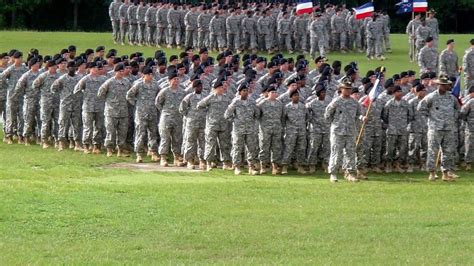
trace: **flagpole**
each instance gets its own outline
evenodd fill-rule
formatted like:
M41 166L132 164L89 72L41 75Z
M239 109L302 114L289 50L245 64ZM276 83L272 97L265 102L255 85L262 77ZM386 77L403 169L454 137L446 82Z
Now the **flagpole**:
M359 132L358 137L356 143L356 148L360 143L360 141L365 128L366 122L369 119L367 119L363 121L361 128ZM371 109L372 103L373 101L371 100L368 107L366 112L365 117L368 117L369 113ZM367 97L371 97L369 96L367 95ZM374 89L376 89L375 87Z
M411 61L415 61L416 59L416 38L412 38L413 37L411 36L409 37L413 39L412 40L412 45L413 51L411 55ZM416 36L415 33L415 27L414 23L415 15L413 8L413 4L412 7L412 34Z

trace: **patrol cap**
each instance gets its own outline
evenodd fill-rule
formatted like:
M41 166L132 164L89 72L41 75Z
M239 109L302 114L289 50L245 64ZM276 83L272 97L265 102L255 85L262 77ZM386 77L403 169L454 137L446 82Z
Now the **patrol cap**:
M418 92L422 91L426 89L424 85L422 84L418 84L415 89L416 92Z
M291 98L295 95L299 95L299 90L297 89L295 90L290 92L289 97Z
M445 43L448 45L452 43L454 43L454 39L450 39Z
M23 53L20 51L15 51L12 56L13 58L17 59L23 57Z
M145 75L153 74L153 70L152 68L147 66L147 67L144 68L142 73Z
M105 47L103 46L98 46L95 51L97 51L95 52L105 51Z
M201 85L202 85L202 81L199 79L195 79L192 84L192 87L195 88Z
M401 93L402 89L399 85L396 85L393 90L392 92L394 93L400 91Z
M434 39L430 36L426 38L425 41L427 43L434 41L432 40Z

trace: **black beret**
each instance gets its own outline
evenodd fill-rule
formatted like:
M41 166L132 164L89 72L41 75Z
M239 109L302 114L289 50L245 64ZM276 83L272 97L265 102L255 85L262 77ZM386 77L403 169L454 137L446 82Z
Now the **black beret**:
M470 42L471 45L474 45L474 39L471 39Z
M416 74L416 72L412 70L408 70L407 72L409 76L415 76Z
M375 75L375 71L371 70L370 70L366 73L366 77L368 77L368 78L374 75Z
M430 77L429 73L423 73L422 75L421 73L420 79L429 79Z
M321 93L322 92L327 90L324 84L325 83L317 83L313 88L313 90L318 97Z
M302 70L305 70L306 69L306 65L304 64L300 64L296 67L296 71L298 72Z
M394 74L392 77L394 81L399 80L400 80L400 75L398 74Z
M36 57L32 57L28 62L28 65L31 66L35 64L40 62L40 59L39 58L35 56Z
M55 61L51 59L52 60L47 61L46 63L46 67L49 67L57 65L56 64L56 62Z
M67 65L68 68L72 67L76 67L76 62L74 61L69 61Z
M116 57L113 59L113 63L114 65L119 63L123 61L122 60L120 57Z
M288 60L284 58L282 58L279 60L279 64L281 65L289 62L288 61Z
M430 37L427 37L425 40L426 43L428 43L434 40L433 39L430 35Z
M174 78L178 77L178 75L176 71L170 71L168 74L168 79L170 80Z
M129 65L131 66L129 67L138 67L139 65L140 64L136 61L130 61Z
M177 69L185 68L185 65L182 63L178 63L176 66Z
M409 76L408 72L404 71L400 73L400 78L404 78Z
M117 63L119 64L115 65L114 70L116 72L120 71L125 70L125 67L123 63Z
M396 85L393 90L393 93L400 91L402 91L402 88L398 85Z
M75 52L77 48L75 47L77 46L71 45L68 47L68 51L71 52Z
M453 39L449 39L446 43L448 45L455 42L454 41Z
M219 78L214 82L213 87L213 88L217 88L223 86L224 84L225 79Z
M85 60L81 58L77 58L77 60L75 60L77 68L78 67L82 65L82 64L86 64L87 63L86 60Z
M152 68L147 66L147 68L146 66L143 70L143 74L146 75L153 74L153 70Z
M425 86L421 84L419 84L417 85L415 90L417 91L415 92L419 92L425 90Z
M289 97L291 98L295 95L297 95L295 94L299 95L299 90L295 89L297 90L295 90L291 92L290 91Z
M259 57L256 59L256 63L266 62L264 61L266 61L264 57Z
M174 55L171 55L169 59L170 62L176 60L178 60L178 56Z
M416 87L419 83L420 85L420 79L415 79L412 83L412 87Z
M272 68L276 66L277 66L274 61L272 61L267 64L267 68Z
M471 86L468 91L470 92L468 93L473 93L474 91L474 86Z
M191 61L195 61L200 59L199 55L196 54L192 56Z
M5 51L4 53L0 53L0 59L2 59L8 56L8 55Z
M106 55L107 60L109 58L117 56L115 55L117 54L113 51L109 51Z
M223 52L223 55L224 57L231 56L233 55L232 51L228 50L227 50Z
M297 79L295 78L291 78L293 79L289 79L286 83L287 86L290 86L292 84L297 83Z
M106 50L105 49L105 47L103 46L98 46L95 51L97 52L102 51Z
M388 88L394 85L394 83L393 79L390 78L386 80L384 84L384 87L387 88Z
M202 81L199 79L195 79L192 84L193 89L194 88L198 86L202 85Z
M268 84L265 89L266 92L270 92L275 91L276 93L277 89L275 84Z
M158 66L162 66L167 64L167 61L165 57L162 57L157 60L157 64Z
M243 82L239 85L238 90L240 92L245 89L247 89L248 91L249 86L248 82Z
M62 55L69 52L69 50L67 49L62 49L60 53Z
M366 77L365 77L361 79L361 83L364 85L371 83L370 79Z
M165 57L165 52L161 51L163 50L158 50L156 51L155 52L155 59L158 59L162 57Z
M89 49L86 50L85 53L86 56L90 56L89 55L94 53L94 51L93 50L89 48Z
M15 51L13 55L11 56L14 58L21 58L23 55L23 53L19 51Z
M200 47L199 54L208 53L208 49L205 47L201 48Z
M356 70L351 67L352 68L349 68L346 72L346 76L350 76L357 73Z

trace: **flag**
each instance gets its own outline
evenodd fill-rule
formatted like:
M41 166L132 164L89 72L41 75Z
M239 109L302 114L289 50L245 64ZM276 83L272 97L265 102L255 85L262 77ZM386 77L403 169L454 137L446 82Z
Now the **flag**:
M372 1L359 7L353 9L355 12L355 18L358 20L373 16L374 8Z
M398 7L396 14L399 14L408 13L412 12L413 8L413 0L404 0L396 4L396 7Z
M312 0L298 0L297 6L296 9L296 15L299 15L307 13L310 14L313 12L313 5Z
M383 84L381 84L382 72L381 72L379 73L378 73L376 77L377 77L375 82L372 88L369 93L369 94L361 104L367 108L370 104L372 102L376 100L378 96L382 93L383 89Z
M456 97L457 100L458 98L458 102L462 105L462 101L460 97L461 95L461 81L460 76L458 76L451 91L452 95Z
M413 2L413 12L427 12L428 10L428 4L427 0L412 0Z

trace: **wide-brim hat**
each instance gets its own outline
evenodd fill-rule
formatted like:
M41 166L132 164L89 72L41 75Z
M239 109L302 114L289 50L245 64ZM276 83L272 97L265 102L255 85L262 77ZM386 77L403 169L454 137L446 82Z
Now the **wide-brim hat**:
M444 85L448 85L452 84L452 82L449 78L448 76L444 75L440 75L435 81L436 84Z

